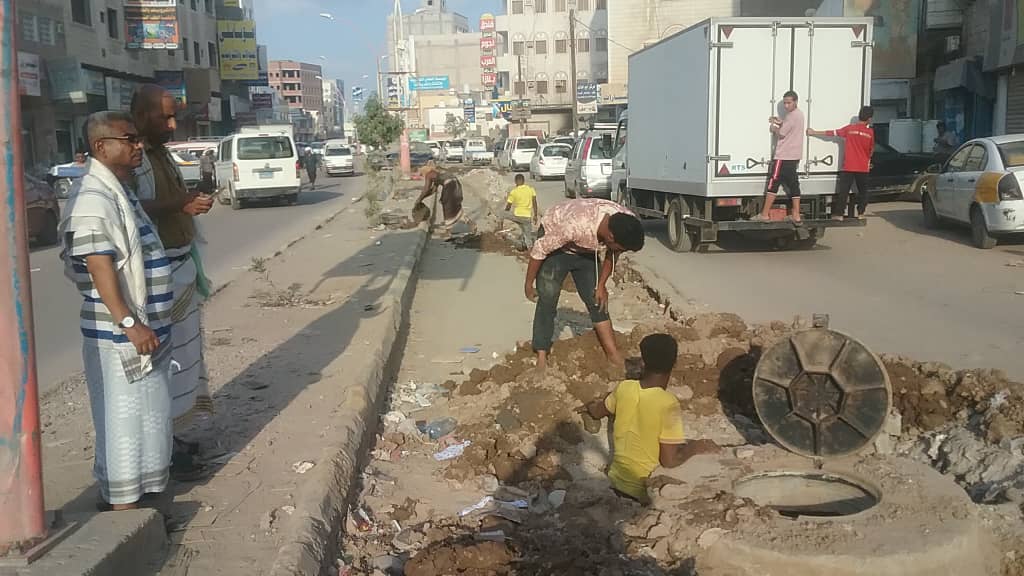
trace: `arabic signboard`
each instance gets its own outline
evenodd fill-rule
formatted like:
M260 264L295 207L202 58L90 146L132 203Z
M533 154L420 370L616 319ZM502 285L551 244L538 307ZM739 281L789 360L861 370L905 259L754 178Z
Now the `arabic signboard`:
M487 69L492 69L496 68L497 62L495 55L482 55L480 58L480 64L482 68Z
M158 70L154 72L155 83L164 88L174 97L178 109L184 109L187 104L187 96L185 76L184 71L164 71Z
M491 52L495 49L496 45L495 38L486 36L481 38L480 45L482 51L487 52Z
M38 55L32 53L17 51L18 77L18 86L20 95L33 96L41 96L41 85L40 60Z
M250 93L250 99L253 109L259 110L260 109L273 109L273 93L261 93Z
M497 81L497 74L492 72L486 72L481 74L481 82L484 86L491 87L496 85Z
M408 81L408 86L410 91L449 90L450 86L450 81L448 76L422 76L420 77L411 77Z
M496 20L494 15L489 13L485 13L481 15L479 23L480 31L483 32L490 31L494 31L496 27Z
M124 0L124 18L126 30L126 46L130 49L177 49L179 45L179 32L177 16L177 0Z
M577 103L576 105L578 114L597 114L598 86L595 82L587 80L577 80L576 97Z
M476 110L474 104L471 103L467 105L466 104L463 111L466 122L471 124L476 122Z
M255 34L255 23L251 20L218 20L218 31L220 66L220 75L222 80L259 80L259 68L258 51Z

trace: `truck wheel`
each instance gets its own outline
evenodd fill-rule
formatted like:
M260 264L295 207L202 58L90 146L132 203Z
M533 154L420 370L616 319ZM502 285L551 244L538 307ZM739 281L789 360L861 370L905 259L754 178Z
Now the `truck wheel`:
M990 249L996 246L997 240L991 236L987 229L983 214L977 205L971 208L970 219L972 238L976 247L982 249Z
M691 233L687 232L684 222L684 216L688 216L690 212L688 205L681 199L676 198L670 202L667 216L669 243L671 249L677 252L688 252L693 250L698 243L694 242L695 238Z
M230 189L231 207L234 211L241 210L243 207L243 203L241 198L237 197L233 188Z

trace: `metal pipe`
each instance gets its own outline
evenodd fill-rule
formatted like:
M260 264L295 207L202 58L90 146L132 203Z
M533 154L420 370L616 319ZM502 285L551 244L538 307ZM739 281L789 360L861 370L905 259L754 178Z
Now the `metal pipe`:
M28 244L26 227L21 146L21 130L15 42L15 21L14 0L0 0L0 105L0 172L4 181L0 209L0 555L7 549L16 549L46 535L42 482L39 409L36 374Z

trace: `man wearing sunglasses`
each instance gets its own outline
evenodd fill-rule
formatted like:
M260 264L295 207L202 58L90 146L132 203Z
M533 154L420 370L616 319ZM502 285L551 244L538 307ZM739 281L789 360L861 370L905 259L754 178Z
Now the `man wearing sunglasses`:
M100 509L120 510L135 508L143 495L163 492L168 484L172 428L170 386L171 340L171 309L174 299L170 264L153 224L136 197L134 170L142 163L143 141L130 116L120 112L101 112L90 115L84 128L91 155L85 175L74 184L60 227L65 273L84 297L79 320L83 339L83 361L95 431L94 474L100 487Z

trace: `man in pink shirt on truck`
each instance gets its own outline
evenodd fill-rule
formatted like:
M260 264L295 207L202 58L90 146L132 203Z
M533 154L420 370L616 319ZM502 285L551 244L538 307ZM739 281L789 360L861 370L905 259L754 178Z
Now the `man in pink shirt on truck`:
M768 180L766 186L766 196L762 212L751 220L756 221L768 221L770 213L780 186L784 188L791 201L791 218L794 223L801 224L800 203L799 163L802 158L803 144L805 133L805 118L803 112L798 109L798 96L793 90L784 93L783 104L786 114L781 120L774 116L769 119L771 132L777 136L774 155L769 165Z

